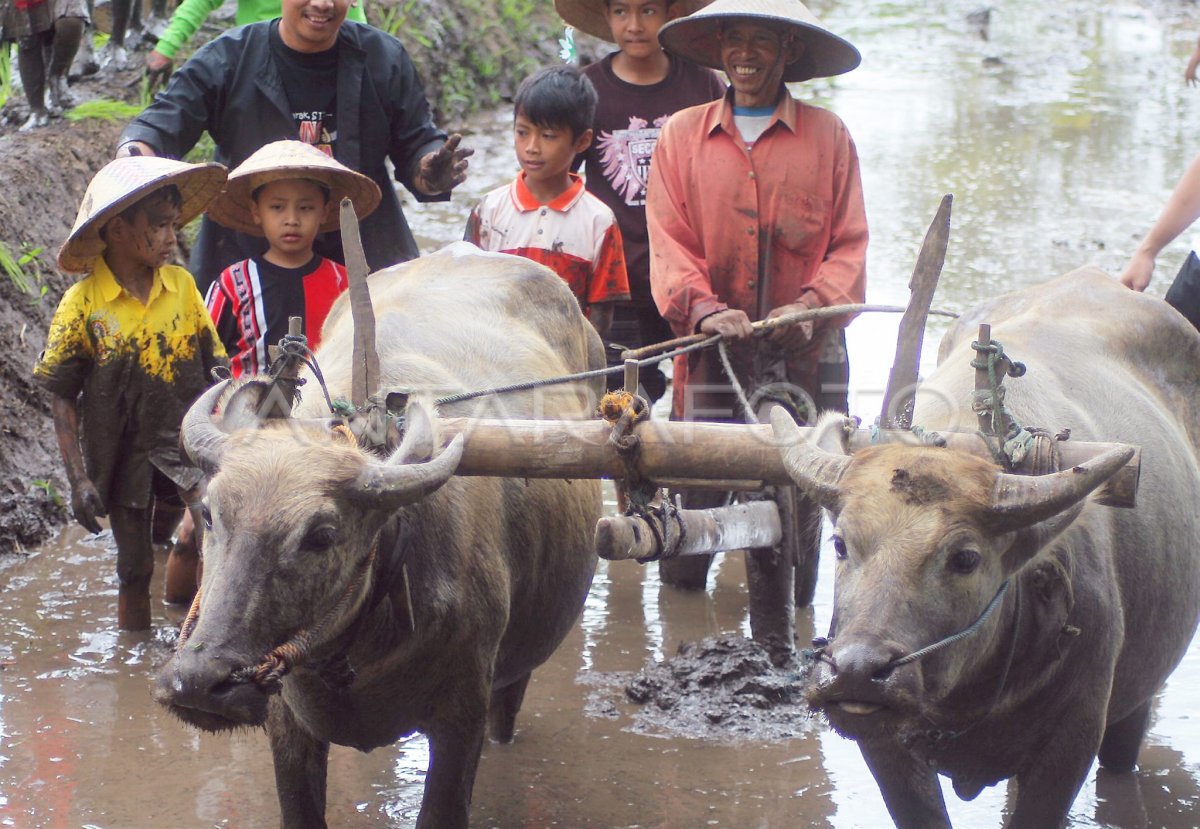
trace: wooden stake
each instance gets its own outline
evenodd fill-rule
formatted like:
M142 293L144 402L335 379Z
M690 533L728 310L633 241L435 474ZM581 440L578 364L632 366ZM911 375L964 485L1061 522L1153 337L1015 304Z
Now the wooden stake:
M949 236L952 195L946 194L943 199L924 239L909 286L910 290L909 304L900 322L896 353L883 401L880 418L880 427L906 429L911 426L925 326L944 262Z
M375 329L375 320L367 278L369 269L362 246L358 222L351 200L343 197L340 207L340 222L343 248L348 276L351 308L354 329L351 395L353 404L357 407L364 407L368 397L378 389L379 375L379 360L376 346Z

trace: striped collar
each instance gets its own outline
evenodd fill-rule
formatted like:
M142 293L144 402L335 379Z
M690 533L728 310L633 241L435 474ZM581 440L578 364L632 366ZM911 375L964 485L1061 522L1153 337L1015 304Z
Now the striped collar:
M520 212L529 212L545 206L560 212L567 212L582 196L585 191L583 179L577 174L569 173L571 183L569 187L547 204L543 205L530 191L525 181L526 174L523 170L514 181L510 188L510 193L513 203Z

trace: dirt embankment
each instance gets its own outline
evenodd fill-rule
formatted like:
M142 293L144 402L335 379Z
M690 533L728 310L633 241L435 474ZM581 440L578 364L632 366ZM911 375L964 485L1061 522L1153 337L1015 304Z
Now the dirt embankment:
M0 242L15 261L33 253L32 261L17 265L15 275L0 267L0 551L0 555L36 546L69 517L61 502L70 500L50 418L48 397L32 383L31 368L42 347L49 321L71 278L55 270L54 256L73 223L80 200L92 175L110 159L123 124L94 120L71 122L56 119L50 126L24 135L15 131L26 115L22 95L14 92L0 119ZM557 60L560 25L550 4L536 0L462 0L450 5L437 0L372 0L367 13L374 24L398 36L413 54L441 123L452 129L456 120L468 112L505 101L529 70ZM104 97L135 101L139 91L137 71L97 76L71 86L81 100ZM218 33L217 27L206 27L192 44L196 46Z

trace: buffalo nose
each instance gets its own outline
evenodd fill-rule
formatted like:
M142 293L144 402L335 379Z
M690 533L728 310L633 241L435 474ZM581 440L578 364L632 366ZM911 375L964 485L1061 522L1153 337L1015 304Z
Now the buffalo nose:
M877 637L865 637L833 644L830 654L833 672L841 678L851 678L884 681L890 677L894 668L894 662L903 655L903 649L896 643L890 642Z
M232 671L232 664L225 660L190 657L186 654L177 654L160 672L157 678L156 698L161 702L190 707L205 708L228 682Z

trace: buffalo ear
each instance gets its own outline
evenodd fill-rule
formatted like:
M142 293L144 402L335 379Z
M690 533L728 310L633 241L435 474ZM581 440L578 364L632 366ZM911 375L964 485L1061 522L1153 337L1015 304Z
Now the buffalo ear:
M291 416L291 404L283 390L273 381L255 378L244 382L233 391L224 405L222 427L228 434L244 429L257 429L266 419L285 419Z

